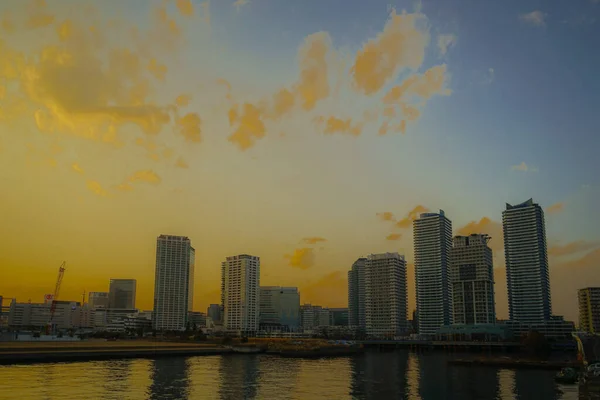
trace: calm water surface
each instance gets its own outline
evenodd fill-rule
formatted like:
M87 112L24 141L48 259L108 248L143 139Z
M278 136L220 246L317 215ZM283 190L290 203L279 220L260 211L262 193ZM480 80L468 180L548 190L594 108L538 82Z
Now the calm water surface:
M158 400L169 399L296 399L301 400L324 399L461 399L538 399L543 400L578 399L577 387L557 385L553 382L554 371L514 370L447 366L447 355L438 353L419 354L398 351L390 353L369 352L357 357L316 360L288 359L265 355L232 355L204 357L146 359L11 366L0 366L0 399L154 399Z

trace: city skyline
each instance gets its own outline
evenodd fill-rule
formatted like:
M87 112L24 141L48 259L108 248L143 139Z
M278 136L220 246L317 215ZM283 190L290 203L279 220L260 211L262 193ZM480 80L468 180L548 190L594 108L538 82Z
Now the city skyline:
M600 5L587 0L571 6L564 2L454 5L439 1L395 2L395 13L381 0L330 4L253 1L238 9L227 3L169 2L165 9L161 3L94 5L94 11L57 0L22 8L17 0L0 3L0 162L2 232L0 297L36 301L52 291L61 260L68 260L60 298L78 301L83 293L108 291L109 279L136 278L136 308L153 309L155 241L158 234L187 235L196 249L194 311L220 302L220 263L227 255L248 253L261 257L261 286L298 286L303 302L332 307L347 306L347 272L358 257L373 253L398 252L407 258L408 313L415 309L414 253L411 223L420 212L444 209L453 225L453 234L489 233L493 252L497 318L509 317L501 220L505 203L518 204L532 197L544 208L553 313L577 321L577 288L600 285L600 218L595 210L600 198L598 147L595 72L579 59L596 57L593 40L599 28L576 17L600 11ZM377 52L387 57L392 66L371 55ZM407 47L389 46L403 40Z

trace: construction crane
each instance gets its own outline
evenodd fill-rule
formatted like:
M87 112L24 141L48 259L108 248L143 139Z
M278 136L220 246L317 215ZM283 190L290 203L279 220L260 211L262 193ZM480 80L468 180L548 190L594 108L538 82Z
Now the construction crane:
M49 322L47 328L47 334L53 332L53 320L55 312L59 294L62 281L66 265L66 261L64 261L59 268L59 272L57 278L54 292L50 309L50 317Z

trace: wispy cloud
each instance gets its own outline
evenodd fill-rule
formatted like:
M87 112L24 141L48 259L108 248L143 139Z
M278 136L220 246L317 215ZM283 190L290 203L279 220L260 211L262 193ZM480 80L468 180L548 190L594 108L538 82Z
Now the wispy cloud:
M555 214L560 212L564 210L564 204L563 202L559 202L554 204L546 208L546 212L550 214Z
M520 14L519 19L524 22L530 24L534 26L542 27L546 25L546 19L548 14L538 10L536 10L529 13Z
M532 167L528 165L524 162L519 163L521 164L511 166L511 169L515 171L530 172L538 172L538 168L536 167Z
M312 248L299 248L294 250L293 254L285 254L284 258L288 260L288 265L294 268L305 270L315 265L315 256Z
M556 257L565 256L569 256L575 254L589 251L600 247L600 243L596 242L589 242L581 240L562 245L557 245L549 247L548 251L548 255Z
M78 173L83 174L84 172L84 170L80 167L78 163L73 163L71 167L73 171L77 172Z
M375 214L383 221L393 221L395 220L394 216L392 212L386 211L387 212L382 212Z
M233 5L238 11L244 6L249 4L251 2L248 0L236 0L233 4Z
M403 229L412 227L411 226L413 221L417 219L420 213L424 213L429 211L429 209L422 205L418 205L410 211L406 217L400 220L395 224L399 228L403 228Z
M401 239L402 238L402 234L398 233L390 233L386 238L386 240L392 241L396 241Z
M456 35L452 34L444 34L438 36L438 40L437 44L441 55L445 55L450 47L454 46L456 42L457 38Z
M322 242L326 242L327 240L327 239L320 237L307 237L302 239L303 242L309 244L316 244Z

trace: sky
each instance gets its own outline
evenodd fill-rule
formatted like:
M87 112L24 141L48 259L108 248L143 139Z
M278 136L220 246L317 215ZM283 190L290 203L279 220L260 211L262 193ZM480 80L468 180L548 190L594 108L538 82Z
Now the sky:
M531 198L545 209L553 312L577 320L577 288L600 285L599 170L600 80L597 73L600 2L596 0L535 0L494 2L468 0L378 1L190 0L106 2L6 0L0 7L0 296L39 303L53 289L60 264L68 262L59 298L80 301L84 292L108 290L109 278L137 278L137 307L152 309L156 238L159 234L188 235L196 251L194 310L202 311L219 300L220 263L228 256L245 253L261 256L261 285L299 286L302 302L334 307L347 306L347 272L355 259L370 253L399 252L408 260L409 313L416 307L411 222L421 211L444 209L455 234L489 233L494 256L497 317L508 317L501 220L505 203L517 204Z

